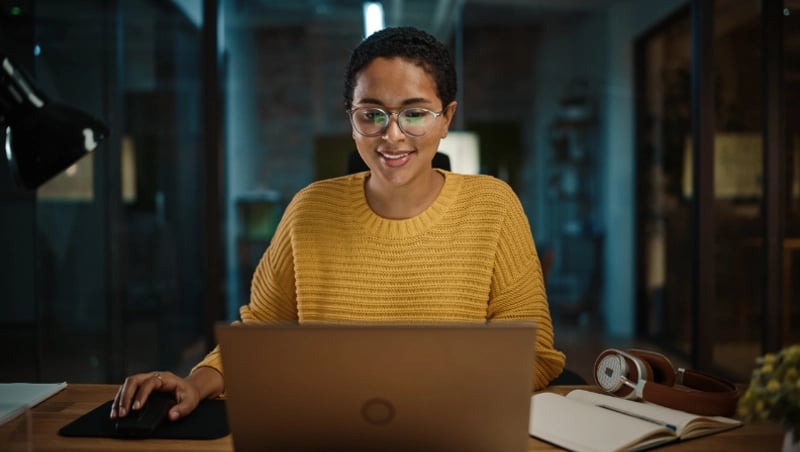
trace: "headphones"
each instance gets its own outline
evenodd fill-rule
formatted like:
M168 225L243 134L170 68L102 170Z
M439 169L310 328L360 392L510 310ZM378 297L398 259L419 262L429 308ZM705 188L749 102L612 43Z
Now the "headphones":
M650 351L631 349L624 351L616 349L607 349L600 354L594 363L594 380L606 392L625 399L642 400L671 408L703 415L734 416L739 395L739 391L733 383L700 371L678 368L677 373L668 359L664 355Z

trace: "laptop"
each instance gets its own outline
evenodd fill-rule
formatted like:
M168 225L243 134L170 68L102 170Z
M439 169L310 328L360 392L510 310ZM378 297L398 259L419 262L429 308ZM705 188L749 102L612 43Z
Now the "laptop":
M528 447L528 424L533 376L536 326L531 323L500 323L494 324L345 326L241 325L217 324L215 329L224 368L228 419L235 450L239 451L481 451L526 451Z

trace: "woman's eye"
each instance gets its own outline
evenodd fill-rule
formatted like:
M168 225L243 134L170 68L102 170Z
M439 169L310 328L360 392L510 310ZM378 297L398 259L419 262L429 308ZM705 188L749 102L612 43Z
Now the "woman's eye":
M407 111L403 113L403 118L404 122L411 124L412 123L417 123L424 122L427 118L427 112L424 110L410 110L412 111Z

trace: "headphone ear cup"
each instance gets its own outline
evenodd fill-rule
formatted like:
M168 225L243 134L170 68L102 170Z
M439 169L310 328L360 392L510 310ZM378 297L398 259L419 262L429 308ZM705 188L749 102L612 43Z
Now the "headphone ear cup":
M648 380L668 386L673 386L675 383L675 370L671 363L667 357L659 353L641 350L627 350L628 353L639 358L648 365L649 376Z
M628 371L626 365L621 356L613 349L609 349L602 352L595 360L593 372L595 383L599 386L606 392L615 394L623 387L623 382L627 375Z
M627 381L634 383L638 382L640 378L637 365L624 353L616 349L607 349L600 354L597 358L594 365L594 379L596 384L601 387L604 391L616 396L628 398L634 390L634 389L624 383ZM644 361L645 374L649 374L649 365Z

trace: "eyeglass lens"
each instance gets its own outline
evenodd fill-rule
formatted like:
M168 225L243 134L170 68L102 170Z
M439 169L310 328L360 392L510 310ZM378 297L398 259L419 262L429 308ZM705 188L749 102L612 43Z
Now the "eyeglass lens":
M390 115L396 115L398 124L400 128L405 134L413 136L421 136L428 132L435 121L437 114L426 109L416 108L410 108L402 110L397 113L389 113L383 110L375 108L359 108L352 111L351 117L353 124L357 131L366 136L376 136L382 134L387 129L390 122Z

